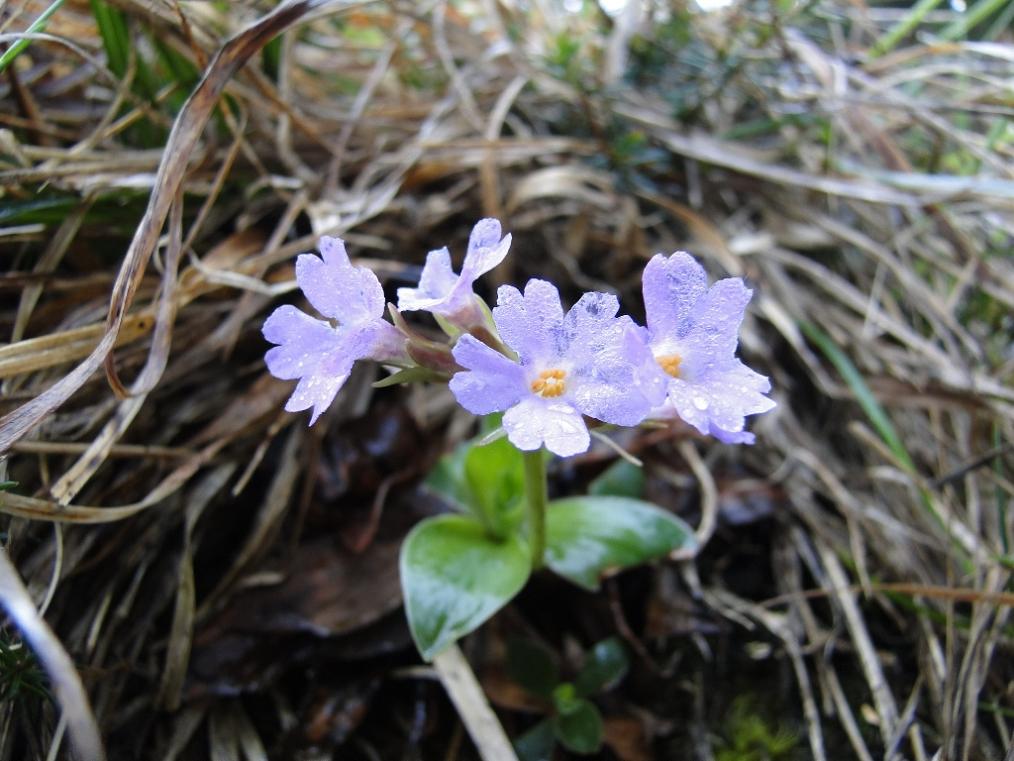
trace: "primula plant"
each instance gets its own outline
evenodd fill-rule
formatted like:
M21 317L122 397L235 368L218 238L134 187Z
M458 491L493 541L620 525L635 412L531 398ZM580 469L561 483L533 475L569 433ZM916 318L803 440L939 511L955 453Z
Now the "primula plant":
M597 643L585 654L583 664L572 681L561 680L559 667L551 652L539 644L522 640L508 641L506 664L507 671L511 678L543 704L548 716L519 737L515 745L520 761L530 761L552 758L554 745L558 742L573 753L588 754L599 751L603 738L603 719L591 697L617 684L627 672L629 663L625 648L617 638L608 638Z
M745 430L745 417L772 409L769 380L748 368L735 356L739 329L751 292L739 278L724 279L709 287L703 267L686 252L654 256L643 271L646 327L621 314L616 296L591 291L566 311L557 288L546 280L532 279L522 289L502 285L492 309L472 291L475 280L501 263L512 242L495 219L483 219L474 226L460 273L455 275L447 248L429 252L417 288L399 288L397 306L385 306L382 288L374 272L351 264L341 239L322 237L319 256L303 253L296 261L296 282L323 320L285 304L274 311L263 325L264 338L276 345L265 355L269 371L278 378L299 381L285 408L292 412L311 409L311 426L331 403L358 360L374 360L393 372L377 385L422 381L446 383L461 406L483 419L487 434L444 457L427 482L459 512L423 520L408 534L401 551L401 576L409 625L421 655L428 660L459 638L475 629L520 592L532 572L544 567L591 591L605 574L693 546L693 531L667 510L632 497L604 493L547 500L547 464L553 456L570 457L588 451L593 429L680 418L701 433L728 443L753 443L753 435ZM446 337L436 341L409 327L401 312L429 311Z

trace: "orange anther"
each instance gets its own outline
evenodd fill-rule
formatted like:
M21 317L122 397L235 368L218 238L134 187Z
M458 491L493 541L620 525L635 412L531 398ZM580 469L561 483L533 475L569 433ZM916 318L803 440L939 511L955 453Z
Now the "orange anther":
M670 354L656 357L656 360L659 365L666 373L675 378L679 378L679 370L682 360L681 356L677 354Z
M531 390L535 393L544 398L553 398L558 397L564 393L565 389L564 379L566 375L566 371L559 369L548 369L540 372L538 377L531 384Z

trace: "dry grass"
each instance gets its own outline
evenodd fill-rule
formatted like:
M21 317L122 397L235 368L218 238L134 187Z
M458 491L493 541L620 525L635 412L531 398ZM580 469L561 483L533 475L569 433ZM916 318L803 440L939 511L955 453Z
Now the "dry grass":
M1001 6L969 37L939 8L922 23L950 40L891 35L909 16L850 3L756 4L710 14L676 13L667 24L629 14L569 16L550 3L380 3L294 2L268 13L269 3L110 2L102 32L88 3L68 1L31 37L23 33L49 2L11 0L0 23L1 44L30 40L0 83L0 167L3 312L1 466L18 486L0 493L7 549L34 600L78 666L112 758L264 758L278 737L238 698L189 699L185 687L194 637L239 590L287 567L318 496L329 436L385 399L407 404L428 446L436 451L464 433L442 391L373 391L369 372L356 374L335 410L313 429L280 410L290 387L266 376L258 325L294 286L291 262L322 234L338 234L389 283L410 279L429 248L462 241L478 216L499 216L518 243L498 278L515 282L537 273L579 289L615 289L633 305L642 263L656 251L692 250L717 274L744 275L757 289L741 346L750 364L771 376L779 408L756 423L759 445L731 450L675 432L655 445L679 477L699 485L706 532L721 517L722 495L759 483L785 496L771 542L776 600L748 599L705 575L698 590L709 614L768 637L797 679L810 752L833 759L826 735L833 731L856 758L997 759L1010 741L1012 510L1014 240L1014 60ZM53 705L10 700L0 712L0 760L56 757L65 727ZM383 494L417 476L418 463L386 466ZM278 696L276 725L285 728L293 713ZM26 636L33 615L8 610Z

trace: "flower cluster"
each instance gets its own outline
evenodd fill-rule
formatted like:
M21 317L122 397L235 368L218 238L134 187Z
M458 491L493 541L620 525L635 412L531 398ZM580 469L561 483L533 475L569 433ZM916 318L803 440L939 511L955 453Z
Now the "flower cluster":
M429 253L417 288L399 288L397 308L391 307L399 328L383 319L384 301L381 285L372 271L351 265L341 239L324 237L320 241L321 258L307 253L296 259L296 280L309 302L331 322L314 318L289 305L280 307L264 322L264 337L276 345L266 355L267 368L278 378L300 380L285 407L291 412L312 408L311 425L330 404L358 359L370 359L395 368L432 370L433 377L449 377L449 388L463 407L478 416L503 411L503 427L510 442L523 451L544 447L563 457L585 452L591 443L585 418L630 427L649 419L680 418L700 432L728 443L753 443L754 436L745 430L745 417L772 409L769 379L746 367L735 355L739 329L751 292L738 277L721 280L709 287L704 269L689 253L657 254L646 266L642 281L647 326L639 326L628 316L621 316L615 295L587 292L565 313L556 286L544 280L530 279L523 291L502 285L492 312L473 291L474 281L504 260L512 240L495 219L483 219L473 228L460 274L454 274L446 247ZM453 342L450 351L410 332L398 315L411 309L431 312Z

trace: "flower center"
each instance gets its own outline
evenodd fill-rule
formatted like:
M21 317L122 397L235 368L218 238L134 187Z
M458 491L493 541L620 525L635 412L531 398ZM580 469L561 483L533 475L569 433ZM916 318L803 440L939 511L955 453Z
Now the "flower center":
M663 370L669 375L675 378L679 377L680 373L679 371L682 360L680 354L670 354L656 357L656 361Z
M564 393L565 389L564 377L566 376L566 371L559 369L548 369L540 372L538 377L531 384L530 388L536 394L544 398L553 398L558 397Z

